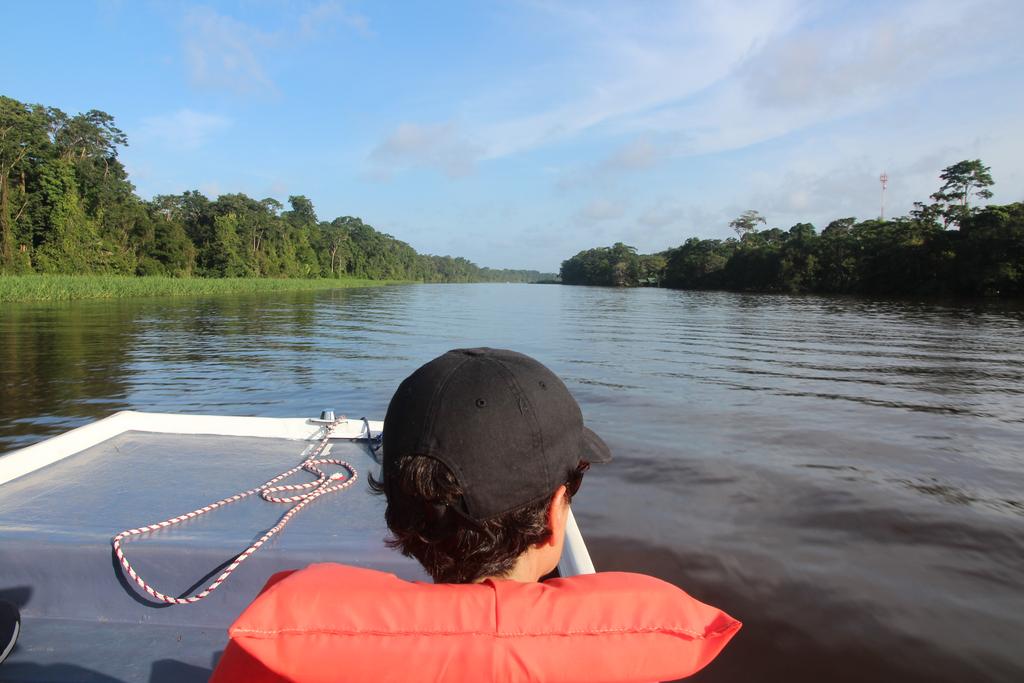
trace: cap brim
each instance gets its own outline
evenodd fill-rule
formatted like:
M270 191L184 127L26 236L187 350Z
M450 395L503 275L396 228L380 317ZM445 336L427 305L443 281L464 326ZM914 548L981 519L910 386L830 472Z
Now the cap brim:
M606 463L612 461L612 455L610 450L606 443L594 432L588 428L583 427L583 452L582 457L591 463Z

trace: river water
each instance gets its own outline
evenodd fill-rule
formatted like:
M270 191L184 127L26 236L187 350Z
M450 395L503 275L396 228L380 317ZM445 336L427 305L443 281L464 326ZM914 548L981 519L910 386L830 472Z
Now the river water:
M598 568L647 572L673 582L745 621L745 627L719 660L695 681L911 681L1024 681L1024 306L1002 302L920 302L526 285L421 285L235 297L5 305L0 310L0 453L123 409L273 416L309 416L328 406L348 415L382 418L393 388L414 368L451 347L484 345L511 348L535 356L562 376L581 404L587 421L612 446L616 461L590 471L573 506Z

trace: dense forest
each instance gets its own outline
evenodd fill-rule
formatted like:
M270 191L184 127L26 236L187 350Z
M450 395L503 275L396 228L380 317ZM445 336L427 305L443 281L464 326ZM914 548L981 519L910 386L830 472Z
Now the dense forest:
M664 286L669 288L802 293L915 294L1024 297L1024 204L975 206L976 201L990 199L991 171L979 160L965 160L944 169L939 177L944 183L928 203L917 202L909 216L859 221L852 217L833 220L819 233L813 224L799 223L786 230L775 228L757 230L767 222L758 211L747 211L729 224L739 236L723 240L691 238L680 246L654 255L640 255L635 248L622 244L581 251L561 264L562 283L613 286Z
M255 199L242 194L226 194L212 200L197 191L158 196L148 201L137 196L117 153L129 142L110 114L94 110L70 116L57 108L23 103L0 95L0 273L90 273L222 277L293 277L312 278L353 277L434 282L533 281L555 277L535 271L481 268L464 258L418 254L411 246L351 216L319 221L311 201L301 194L289 197L288 208L273 198Z

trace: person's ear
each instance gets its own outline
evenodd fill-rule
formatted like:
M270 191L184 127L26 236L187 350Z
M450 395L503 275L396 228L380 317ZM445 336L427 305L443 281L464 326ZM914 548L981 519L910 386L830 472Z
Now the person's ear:
M569 507L566 486L562 484L553 494L549 502L547 513L547 525L551 532L550 536L541 545L556 545L564 536L568 515Z

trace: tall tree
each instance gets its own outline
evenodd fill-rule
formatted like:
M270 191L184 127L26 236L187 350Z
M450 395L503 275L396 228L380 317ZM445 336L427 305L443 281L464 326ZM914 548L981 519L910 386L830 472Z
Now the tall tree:
M45 272L60 273L87 273L102 270L101 264L106 255L94 222L87 215L80 200L72 164L69 160L53 159L42 165L40 169L41 186L47 211L47 231L37 253L37 268Z
M46 109L40 105L26 105L16 100L0 95L0 267L4 270L21 270L28 267L27 259L17 256L28 251L24 240L18 240L16 227L28 204L29 200L26 184L26 176L31 166L48 155L48 141L46 133L48 124ZM17 178L19 192L12 192L12 178ZM13 200L16 193L17 201Z
M985 166L979 158L974 160L964 160L945 168L940 175L945 184L930 197L943 206L947 224L952 223L959 224L972 213L970 202L972 198L987 199L992 198L992 193L988 188L994 184L989 167Z
M329 277L336 277L346 270L351 254L351 243L344 219L339 218L330 223L322 223L320 227L320 248L327 253L330 259L324 259L325 265L329 262Z
M95 110L69 117L59 109L51 108L48 111L50 118L49 132L61 158L65 160L91 158L102 160L111 160L117 158L117 148L128 144L126 135L114 125L114 118L105 112Z
M766 220L762 214L755 210L748 210L743 212L740 216L732 220L729 224L737 233L741 239L746 235L756 230L759 224L766 224Z

